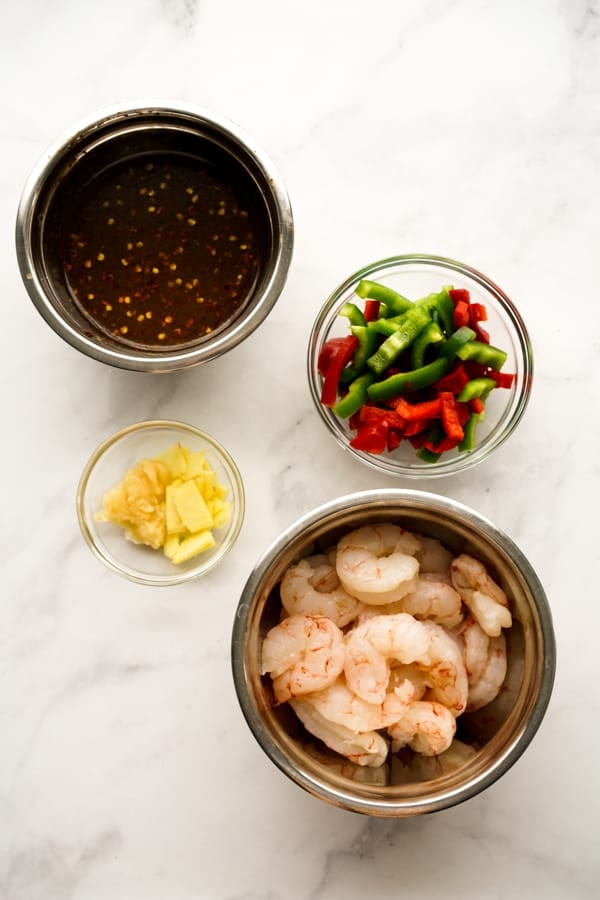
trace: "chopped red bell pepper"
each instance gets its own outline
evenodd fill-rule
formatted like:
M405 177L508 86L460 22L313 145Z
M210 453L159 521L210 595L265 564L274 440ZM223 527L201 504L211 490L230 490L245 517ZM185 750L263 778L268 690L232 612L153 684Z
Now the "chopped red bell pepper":
M470 294L468 290L464 289L449 289L449 295L454 304L461 302L470 303Z
M449 391L454 394L458 394L468 382L470 378L466 371L463 363L460 362L455 365L453 369L433 384L433 388L443 391Z
M396 411L367 404L366 404L359 410L358 417L359 426L366 425L387 428L396 428L402 430L405 425L405 419L399 415Z
M415 403L408 403L404 397L397 397L394 402L394 407L397 413L404 419L410 421L439 417L441 413L441 401L437 398L432 400Z
M459 300L455 305L453 316L453 325L455 329L468 325L470 321L469 308L469 303L462 300Z
M457 414L460 425L464 427L470 416L470 411L468 402L460 402L456 399L456 404Z
M441 402L441 419L444 430L449 438L453 439L460 442L464 436L463 428L460 422L456 401L454 395L450 392L441 391L439 395Z
M478 415L484 412L485 407L483 401L478 397L469 400L469 407L472 413Z
M471 326L475 332L476 336L476 340L488 344L490 343L490 336L488 332L480 326L478 322L472 322Z
M402 434L406 437L412 437L428 429L432 425L432 420L428 419L415 419L407 423Z
M375 426L364 425L360 427L355 437L350 441L350 445L356 449L376 454L380 454L387 448L387 429Z
M356 430L359 426L359 417L360 409L348 418L348 427L352 430Z
M319 373L324 377L334 356L340 351L340 347L343 346L347 338L345 337L336 337L328 340L323 346L318 357L317 365Z
M419 433L409 436L408 439L414 449L419 449L425 446L425 444L428 439L428 433L427 429L423 429Z
M470 303L470 314L472 322L475 323L482 321L487 321L487 310L484 304L478 303Z
M471 360L463 361L464 368L470 380L471 379L488 376L489 370L487 366L478 363Z
M459 441L454 438L446 437L437 443L433 443L430 439L426 439L422 445L432 452L437 453L445 452L453 449L458 445Z
M511 388L513 385L516 378L516 374L512 373L499 372L494 370L491 370L485 374L496 382L496 386L502 388Z
M364 317L366 322L376 321L379 317L380 305L380 301L377 300L367 299L364 306Z
M386 440L387 446L387 450L390 452L396 449L400 444L402 440L402 436L401 432L397 429L390 428L387 433Z
M341 341L334 349L325 372L320 401L326 406L331 407L335 405L337 398L337 390L341 373L344 368L351 359L359 343L357 338L353 334L340 339L332 339Z

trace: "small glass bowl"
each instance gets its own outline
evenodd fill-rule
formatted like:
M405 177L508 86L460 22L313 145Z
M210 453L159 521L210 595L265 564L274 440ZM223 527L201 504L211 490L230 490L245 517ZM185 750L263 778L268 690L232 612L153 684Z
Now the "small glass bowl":
M93 454L85 467L78 486L76 504L79 523L83 535L93 553L109 568L134 582L155 586L166 586L184 583L203 575L219 563L232 547L238 537L244 518L245 504L243 483L238 468L227 450L211 436L188 424L166 420L150 420L130 425L103 441ZM95 514L101 509L104 493L121 481L126 471L143 459L156 456L178 442L192 451L204 451L208 461L217 474L220 483L228 488L227 498L232 506L232 513L227 525L213 531L216 546L180 565L175 565L161 551L128 540L123 529L114 523L96 521Z
M389 474L411 477L443 476L461 472L484 460L512 434L524 414L530 396L533 373L533 353L530 339L521 315L507 295L488 277L467 265L444 257L416 254L391 257L366 266L349 277L328 298L318 315L311 332L308 351L308 376L311 395L320 416L337 442L365 464ZM436 463L426 463L416 456L416 451L404 440L396 451L376 455L357 450L350 445L353 434L348 427L348 421L339 418L320 402L322 381L317 365L320 351L328 339L349 334L348 320L338 315L341 308L348 301L356 302L355 288L362 279L377 281L412 299L417 299L449 285L469 290L472 302L485 304L489 318L483 325L490 335L491 344L503 349L508 355L503 371L517 374L511 389L494 389L487 398L485 417L478 427L476 449L463 452L456 450L444 453Z

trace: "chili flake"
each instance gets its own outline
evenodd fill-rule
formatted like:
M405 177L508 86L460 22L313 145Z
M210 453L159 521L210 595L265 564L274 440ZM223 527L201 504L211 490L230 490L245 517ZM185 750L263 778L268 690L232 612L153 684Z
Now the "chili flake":
M126 342L144 346L178 344L195 340L211 333L235 316L256 281L262 261L263 242L260 219L246 210L253 209L249 188L211 164L174 151L157 154L150 163L147 155L121 162L90 179L84 189L73 195L74 205L64 212L60 231L63 244L64 270L73 300L90 319L109 333L127 337ZM160 191L161 206L151 205ZM152 324L153 316L158 317L160 331ZM121 208L107 218L106 209Z

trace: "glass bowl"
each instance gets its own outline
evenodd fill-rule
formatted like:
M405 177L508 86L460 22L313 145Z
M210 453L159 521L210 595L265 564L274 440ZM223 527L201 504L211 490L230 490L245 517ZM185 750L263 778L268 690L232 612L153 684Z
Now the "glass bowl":
M319 415L336 441L363 463L388 474L412 477L442 476L461 472L484 460L512 434L524 414L530 395L533 372L533 353L530 339L522 317L510 298L488 277L467 265L444 257L417 254L391 257L366 266L349 277L332 293L319 312L310 335L308 353L308 374L310 391ZM349 429L347 420L341 419L320 402L322 381L317 365L320 352L327 339L349 335L348 319L338 314L347 301L356 302L355 288L362 279L379 282L412 299L417 299L449 285L470 290L471 301L486 305L488 320L483 323L492 343L508 353L503 371L516 374L512 388L499 388L491 391L486 401L485 418L478 426L476 448L461 453L457 450L446 452L434 463L423 462L409 443L404 440L395 451L377 455L358 450L349 445L353 434Z
M93 454L86 465L78 485L76 503L79 524L83 535L92 552L110 569L137 583L158 586L176 585L192 580L204 574L218 564L233 546L239 534L243 522L245 507L243 483L238 468L227 450L213 437L189 424L166 420L151 420L130 425L103 441ZM120 482L126 472L142 459L156 456L178 442L192 451L204 451L209 464L217 474L219 482L227 488L227 497L232 507L230 519L224 526L213 530L216 543L214 547L180 565L175 565L161 551L127 540L123 528L110 522L98 522L94 515L100 510L105 492Z

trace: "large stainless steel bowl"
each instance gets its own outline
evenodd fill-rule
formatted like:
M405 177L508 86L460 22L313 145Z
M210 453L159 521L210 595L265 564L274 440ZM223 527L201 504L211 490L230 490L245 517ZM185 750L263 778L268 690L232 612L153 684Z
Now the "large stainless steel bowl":
M289 199L282 181L272 162L248 134L219 114L187 104L159 101L149 101L133 106L108 108L77 124L73 130L52 145L35 166L25 186L18 211L16 227L17 256L24 284L36 308L54 331L75 348L94 359L121 368L146 372L171 372L195 366L218 357L240 343L266 318L280 294L286 279L293 249L293 220ZM63 265L48 231L53 209L68 207L70 196L82 189L93 174L139 153L142 145L145 152L177 151L233 170L254 198L253 211L260 220L265 244L265 260L249 295L234 317L223 327L195 341L192 346L137 348L100 329L78 309L66 283Z
M235 686L244 716L257 741L276 766L301 787L317 797L348 810L379 816L404 817L444 809L470 798L492 784L515 763L537 732L551 696L555 670L555 643L550 611L544 589L526 558L512 540L476 512L452 500L430 493L392 489L363 492L345 496L310 512L285 531L266 552L249 577L239 603L232 634L232 661ZM467 552L482 560L511 599L514 626L506 632L508 649L508 674L502 691L493 703L474 713L460 717L460 740L478 749L466 762L452 758L424 761L412 771L395 761L373 770L343 763L305 732L287 705L275 706L268 677L260 678L261 643L267 631L278 621L280 608L278 583L287 565L319 548L329 547L341 534L360 525L390 520L404 527L439 539L455 553Z

